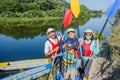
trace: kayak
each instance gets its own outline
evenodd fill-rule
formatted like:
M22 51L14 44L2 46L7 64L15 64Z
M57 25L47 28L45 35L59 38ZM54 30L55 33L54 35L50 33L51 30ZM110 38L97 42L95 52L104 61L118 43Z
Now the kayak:
M11 75L7 77L0 79L1 80L32 80L40 77L48 73L49 73L51 67L51 63L46 64L41 66L39 66L35 68L29 69L19 73Z
M50 59L48 58L44 58L46 59L38 59L24 60L16 61L8 62L4 62L0 63L0 70L6 71L13 70L26 69L32 68L46 64L50 62Z

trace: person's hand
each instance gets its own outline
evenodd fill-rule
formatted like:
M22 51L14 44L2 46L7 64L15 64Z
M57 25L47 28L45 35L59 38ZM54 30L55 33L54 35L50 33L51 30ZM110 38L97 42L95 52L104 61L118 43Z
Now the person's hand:
M67 44L65 44L61 47L66 48L67 46Z
M64 40L64 35L61 35L61 40Z
M98 38L96 40L96 44L99 44L100 42Z
M57 47L54 49L54 53L55 52L59 51L59 47Z
M78 43L79 41L80 45L83 45L83 43L81 39L79 37L78 39Z

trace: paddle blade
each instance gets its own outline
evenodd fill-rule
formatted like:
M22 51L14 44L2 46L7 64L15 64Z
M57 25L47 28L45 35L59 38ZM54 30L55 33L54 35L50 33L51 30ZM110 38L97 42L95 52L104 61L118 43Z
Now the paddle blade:
M72 11L71 10L67 10L64 16L64 21L63 19L64 24L64 28L67 28L70 24L72 21L72 16L73 18Z
M70 0L70 4L72 12L76 19L77 18L78 18L80 11L80 5L79 0Z
M120 6L120 0L112 0L112 2L110 6L108 7L107 14L107 19L109 19L114 16L117 12Z
M87 80L87 78L85 77L83 77L83 80Z
M78 80L82 80L82 78L83 77L79 76L75 79Z
M57 79L55 80L62 80L63 78L62 74L59 72L57 75Z

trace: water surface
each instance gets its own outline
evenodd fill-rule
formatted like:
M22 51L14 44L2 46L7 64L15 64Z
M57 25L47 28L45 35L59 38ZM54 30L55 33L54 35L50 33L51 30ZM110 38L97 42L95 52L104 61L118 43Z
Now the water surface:
M46 57L44 55L44 44L47 39L47 35L45 33L47 28L45 27L49 27L54 26L54 24L58 25L57 27L55 27L57 30L57 35L60 35L61 33L60 29L61 29L61 24L59 20L59 25L58 24L57 21L53 20L54 21L46 21L49 22L45 24L44 27L40 28L42 27L16 27L10 28L10 26L6 28L7 27L1 27L0 32L0 62L7 61L20 60L27 59L31 59L42 58ZM94 32L96 31L100 31L106 19L104 15L101 17L91 18L83 24L79 26L80 32L81 37L83 37L83 33L85 29L89 28L93 30ZM109 22L105 29L103 33L107 35L108 36L112 35L111 34L110 27L110 25ZM70 25L75 28L77 27L74 25ZM67 37L66 30L65 32L65 36ZM40 25L43 26L43 24Z

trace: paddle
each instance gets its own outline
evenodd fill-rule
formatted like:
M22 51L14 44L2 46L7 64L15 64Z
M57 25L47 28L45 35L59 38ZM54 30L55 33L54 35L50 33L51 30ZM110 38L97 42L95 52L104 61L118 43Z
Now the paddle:
M80 11L80 5L78 0L70 0L70 4L72 12L75 18L78 18Z
M103 26L98 38L100 39L100 37L102 34L110 18L114 16L117 12L120 6L120 0L112 0L112 2L108 8L106 16L107 16L107 18Z
M70 3L70 0L64 0L68 3ZM80 0L79 0L79 2L80 4Z
M54 67L52 66L56 66L54 64L55 59L54 57L51 63L51 68L48 74L47 79L48 80L52 78L53 78L52 73Z
M71 24L72 20L73 17L72 12L71 10L67 10L64 16L63 23L64 21L64 29L65 29Z
M80 5L78 0L70 0L70 4L71 8L73 14L76 19L76 23L78 27L77 28L78 36L80 39L80 35L78 23L78 18L80 11ZM81 50L81 52L82 52L82 51Z
M59 72L57 75L57 76L56 80L62 80L63 78L62 74Z
M78 27L77 26L78 38L80 38L80 35L78 23L78 19L80 12L80 5L79 0L70 0L70 4L71 8L73 14L76 19L76 23ZM82 70L83 68L83 63L84 65L82 58L81 58ZM80 46L80 52L82 56L82 50ZM83 76L81 74L82 78L83 80ZM79 78L78 76L77 79Z
M64 30L68 27L69 27L70 23L71 25L72 19L73 18L72 11L70 10L66 10L66 1L64 4L64 11L62 23L62 36L64 34Z
M66 2L64 2L64 8L63 15L62 26L62 36L64 33L64 18L66 10Z
M72 11L70 10L66 10L66 3L64 3L64 13L62 23L62 35L64 35L64 30L71 24L73 15L72 16ZM63 52L63 51L62 50L62 52Z
M62 35L64 35L64 30L69 26L72 21L72 16L73 18L72 11L70 10L66 10L66 3L64 3L64 10L62 24ZM61 75L63 74L59 73L57 75L57 79L60 80L62 79ZM61 62L62 58L61 57L60 62L61 64L62 60ZM61 65L60 63L60 68L63 67ZM62 50L62 52L63 52L63 51ZM62 70L60 70L60 71L61 71Z

